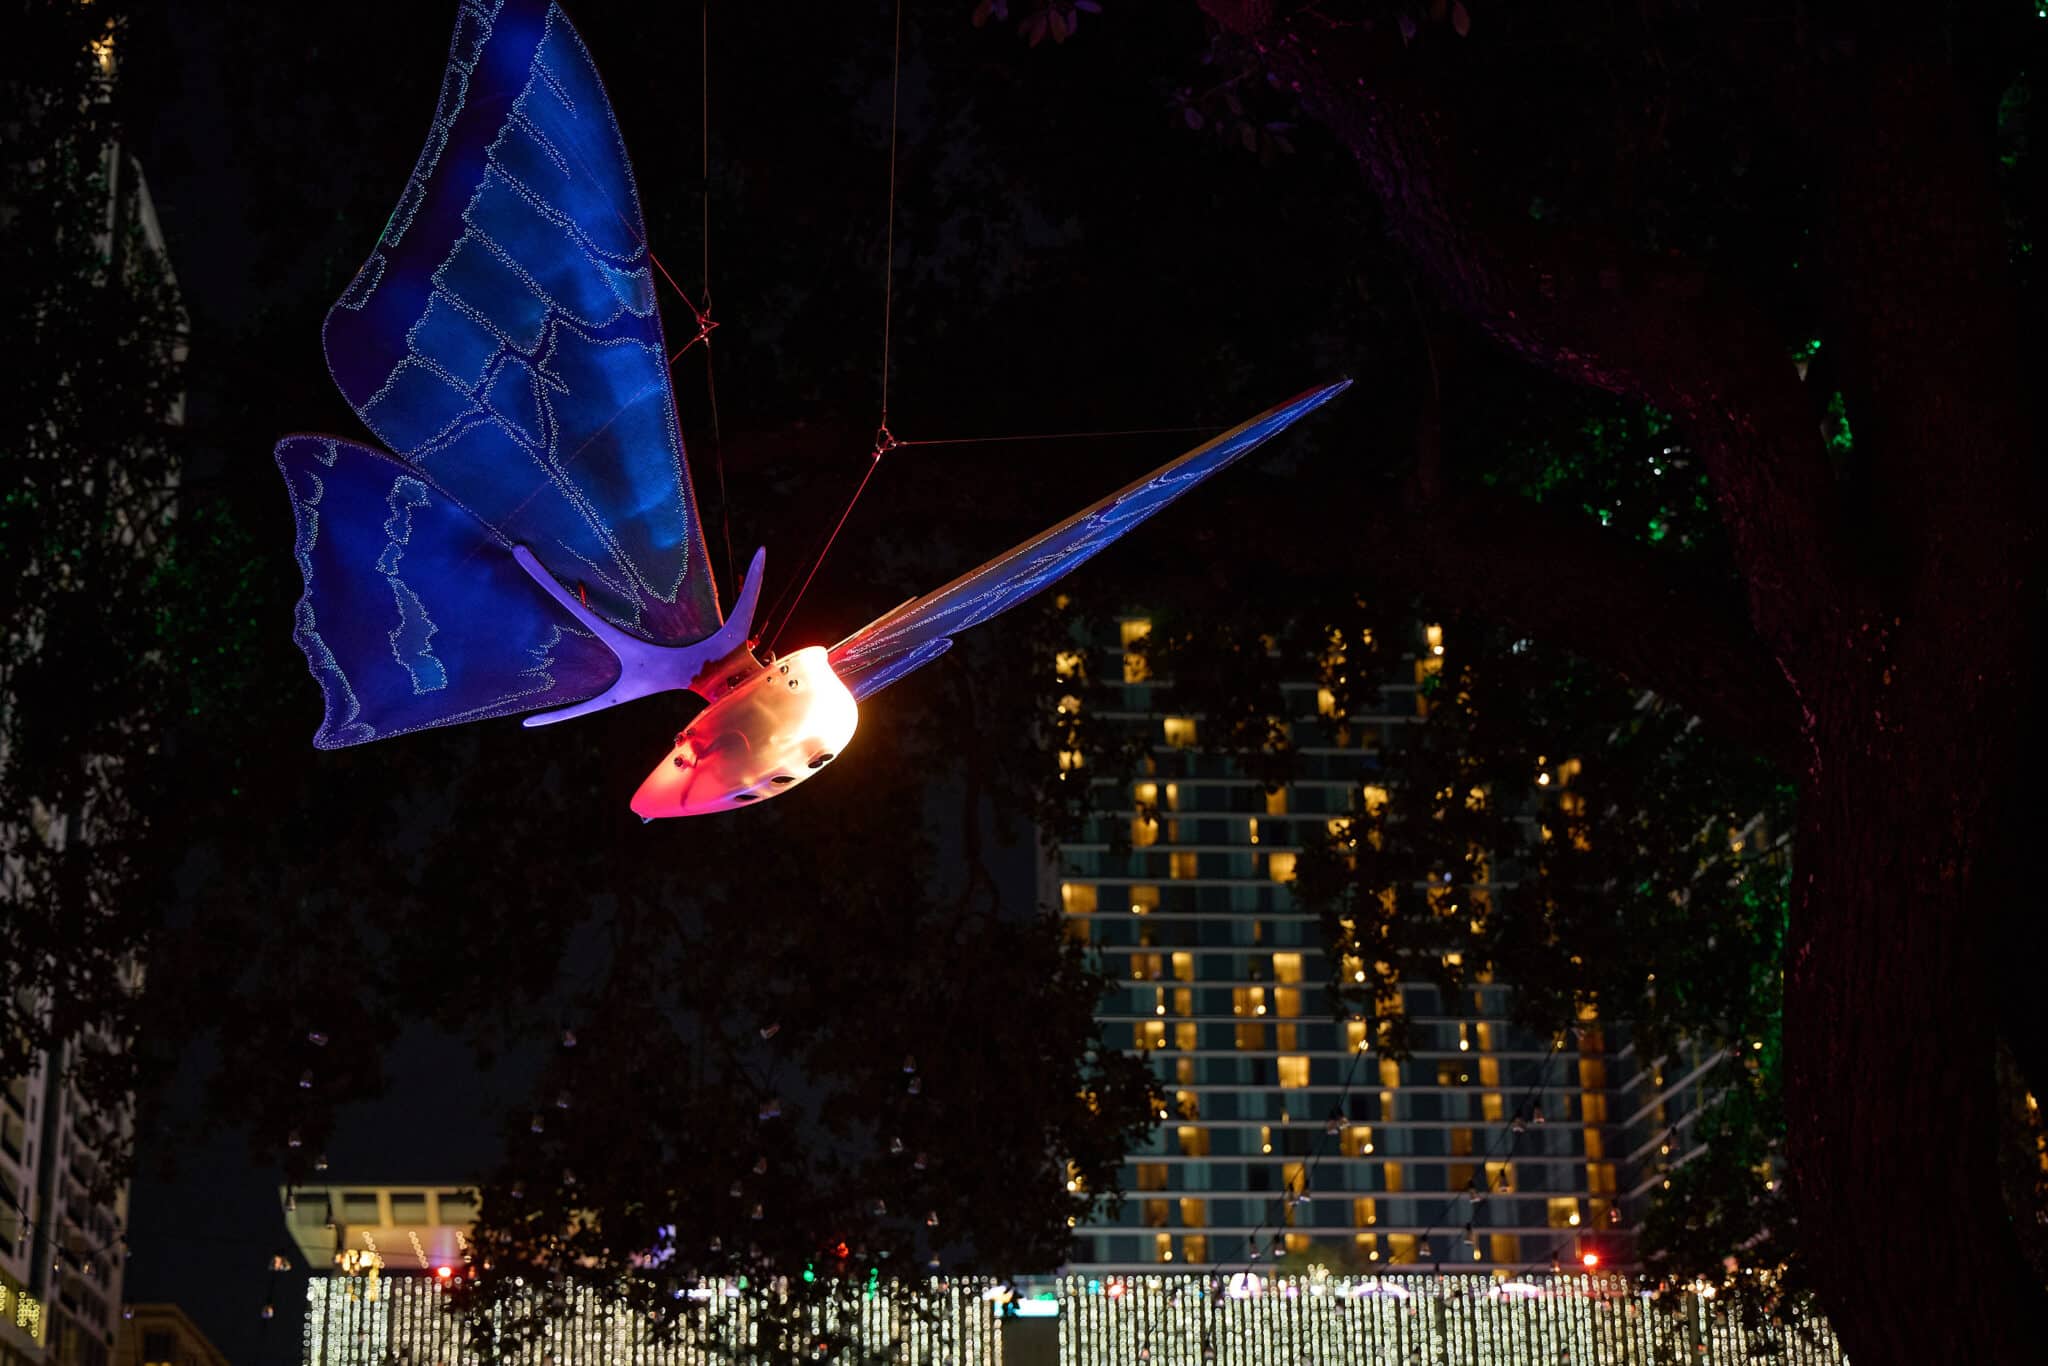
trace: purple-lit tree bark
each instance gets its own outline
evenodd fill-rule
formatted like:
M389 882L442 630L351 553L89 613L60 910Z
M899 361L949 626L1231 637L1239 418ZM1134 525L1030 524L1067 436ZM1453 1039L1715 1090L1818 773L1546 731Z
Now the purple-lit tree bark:
M2040 605L2037 446L2022 393L2002 217L1940 41L1902 22L1858 52L1827 176L1830 245L1823 258L1829 331L1859 415L1854 480L1834 473L1784 338L1742 290L1680 255L1645 255L1618 240L1482 211L1467 143L1453 139L1395 24L1335 23L1316 13L1285 15L1269 0L1201 0L1224 29L1254 42L1268 71L1350 150L1422 280L1500 346L1568 381L1632 398L1673 413L1708 470L1748 593L1744 612L1641 572L1595 530L1533 525L1522 508L1469 501L1423 461L1406 506L1371 529L1378 543L1405 551L1440 601L1524 626L1673 696L1784 762L1798 780L1797 886L1785 970L1789 1147L1802 1229L1826 1306L1856 1362L2037 1360L2045 1301L2026 1272L1996 1185L1992 997L1987 968L1999 903L2010 887L1995 831L2020 779L2014 738L2039 687L2034 638ZM1456 525L1458 554L1431 552Z

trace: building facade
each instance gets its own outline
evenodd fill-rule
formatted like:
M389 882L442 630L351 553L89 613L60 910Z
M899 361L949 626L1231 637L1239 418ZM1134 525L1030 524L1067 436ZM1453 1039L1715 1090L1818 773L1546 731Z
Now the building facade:
M124 1182L108 1198L101 1165L103 1149L133 1117L90 1113L68 1079L85 1040L71 1039L40 1052L27 1075L0 1079L0 1365L108 1366L122 1320L127 1194ZM100 171L106 194L105 230L96 245L117 270L137 270L145 263L125 254L132 244L169 278L167 245L140 164L117 142L103 149ZM83 812L52 812L39 807L30 813L24 835L55 851L93 844L94 824ZM169 512L167 496L156 516L116 515L116 544L142 557L157 554ZM94 42L91 54L108 77L116 70L113 39ZM120 968L126 990L140 991L141 964L130 961ZM183 397L177 396L165 416L172 425L183 423ZM126 472L114 462L107 473L114 488L126 488ZM168 362L183 363L182 335L169 346ZM0 880L15 881L19 867L0 867ZM41 1002L21 1001L25 1016L41 1010Z
M1113 680L1114 711L1096 717L1145 742L1135 780L1096 778L1090 829L1047 866L1043 896L1120 984L1098 1011L1108 1039L1146 1053L1168 1102L1156 1131L1125 1166L1123 1210L1081 1229L1076 1268L1125 1273L1309 1261L1360 1274L1391 1266L1510 1272L1565 1264L1623 1270L1636 1265L1627 1195L1648 1190L1630 1159L1670 1144L1650 1127L1673 1128L1694 1092L1664 1096L1623 1041L1589 1017L1560 1042L1510 1025L1506 985L1481 984L1453 1011L1430 984L1404 984L1381 1008L1402 1010L1412 1028L1412 1054L1398 1061L1373 1049L1365 1022L1332 1013L1330 983L1338 971L1365 981L1364 964L1330 964L1317 918L1296 903L1291 882L1305 840L1385 796L1383 763L1425 706L1420 684L1442 664L1442 628L1418 625L1403 676L1383 688L1377 713L1337 717L1331 695L1308 678L1285 687L1295 779L1271 793L1230 758L1199 751L1201 718L1173 714L1134 648L1151 623L1132 616L1092 663L1092 677Z
M130 1306L122 1323L115 1358L116 1366L228 1366L228 1361L179 1305L164 1303L141 1303Z
M1683 1361L1708 1366L1743 1366L1762 1359L1788 1366L1838 1366L1845 1359L1827 1324L1797 1314L1783 1324L1748 1326L1726 1304L1688 1293L1645 1294L1628 1278L1602 1275L1528 1276L1503 1282L1471 1275L1241 1277L1219 1286L1188 1277L1073 1276L1024 1285L962 1278L860 1298L852 1327L854 1356L927 1366L1087 1366L1140 1361L1162 1366L1341 1366L1378 1362L1425 1363L1429 1366L1497 1366L1541 1360L1592 1361L1627 1366ZM637 1317L615 1310L587 1288L570 1292L560 1318L542 1342L496 1345L488 1357L476 1351L435 1277L407 1274L372 1289L358 1276L315 1277L308 1285L304 1366L381 1366L392 1361L488 1366L712 1366L737 1360L790 1359L793 1353L748 1330L759 1300L732 1284L704 1289L703 1333L656 1340Z

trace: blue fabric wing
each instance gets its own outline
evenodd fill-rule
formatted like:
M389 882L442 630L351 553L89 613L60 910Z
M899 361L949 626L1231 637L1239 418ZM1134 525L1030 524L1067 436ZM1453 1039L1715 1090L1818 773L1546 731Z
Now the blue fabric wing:
M831 648L830 664L858 700L866 698L942 654L956 634L988 620L1056 582L1206 478L1223 469L1348 387L1348 379L1306 392L1213 439L1043 533L935 591L903 604Z
M295 612L295 636L324 692L326 712L314 744L329 750L416 730L577 702L604 691L618 674L618 660L537 585L513 559L510 545L417 470L377 450L329 437L293 436L281 441L275 454L291 494L297 525L295 552L306 586Z
M640 206L625 148L591 57L559 8L543 0L464 0L427 145L371 256L325 321L324 342L330 369L341 391L372 431L511 542L527 545L562 582L582 585L594 611L659 645L694 642L714 632L721 620L675 411Z

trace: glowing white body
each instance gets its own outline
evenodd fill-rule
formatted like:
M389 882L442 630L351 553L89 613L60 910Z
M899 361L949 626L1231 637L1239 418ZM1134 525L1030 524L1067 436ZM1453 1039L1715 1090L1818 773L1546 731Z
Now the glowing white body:
M725 811L770 797L798 784L841 753L856 729L859 711L854 697L832 670L824 647L808 647L764 666L752 655L747 637L759 596L766 552L756 551L731 616L713 636L685 646L659 646L629 635L602 619L562 586L524 546L513 553L527 573L620 659L620 675L605 692L586 701L524 718L526 727L551 724L664 691L693 691L709 704L676 738L671 751L640 786L630 805L645 820Z
M779 794L820 770L843 750L857 727L858 709L854 697L830 668L825 648L813 645L773 662L725 690L677 736L673 749L643 782L631 801L632 809L645 818L706 814L730 809Z

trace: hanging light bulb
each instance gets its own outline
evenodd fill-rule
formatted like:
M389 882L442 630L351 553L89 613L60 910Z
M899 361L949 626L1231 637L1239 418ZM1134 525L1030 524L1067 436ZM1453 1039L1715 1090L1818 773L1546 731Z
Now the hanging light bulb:
M313 1166L316 1172L323 1172L329 1169L329 1162L327 1156L323 1153L316 1156Z
M722 1251L722 1240L717 1235L713 1235L708 1242L708 1249L710 1253L716 1254Z
M740 1180L735 1179L732 1183L729 1189L729 1193L732 1198L740 1198L743 1194L743 1186Z
M939 1223L939 1216L935 1210L928 1212L925 1221L927 1227L937 1227Z
M275 1311L274 1305L266 1302L261 1309L261 1318L265 1320L274 1319Z
M882 1217L886 1215L887 1211L886 1202L878 1198L873 1202L872 1213L877 1217Z
M914 1095L921 1094L921 1078L913 1076L909 1082L907 1088L909 1094Z
M755 1221L761 1221L764 1217L764 1207L762 1203L757 1202L752 1205L750 1212L750 1218Z
M515 1199L523 1199L525 1195L525 1186L523 1180L515 1180L512 1184L510 1191L511 1196Z
M913 1055L906 1055L902 1067L903 1072L907 1074L915 1073L917 1069L915 1059Z
M766 1173L768 1169L768 1161L765 1155L757 1158L753 1168L754 1173L758 1175L762 1175Z
M562 1031L561 1038L561 1046L566 1049L574 1049L577 1045L577 1036L572 1028L565 1027Z
M326 1033L318 1030L308 1031L307 1037L308 1043L315 1047L325 1047L329 1041Z
M302 1138L299 1129L293 1129L288 1132L287 1143L288 1148L296 1150L302 1146Z
M758 1116L760 1120L766 1121L779 1117L781 1113L781 1108L779 1097L772 1097L763 1103L759 1108Z
M530 1131L534 1134L542 1134L545 1130L545 1117L539 1112L534 1112L530 1122Z
M778 1022L772 1022L761 1027L758 1032L760 1036L764 1041L772 1039L779 1032L780 1026Z
M924 1171L927 1167L927 1156L922 1150L915 1155L913 1162L914 1169L918 1171Z
M311 1089L313 1082L313 1073L311 1069L307 1069L302 1071L299 1081L299 1085L300 1089Z
M566 1110L570 1108L571 1099L570 1092L565 1089L560 1092L556 1100L556 1108Z
M901 1155L905 1150L905 1146L900 1136L892 1136L889 1143L889 1150L892 1155Z
M1539 1104L1533 1107L1532 1120L1534 1124L1540 1126L1546 1124L1546 1119L1542 1108Z

